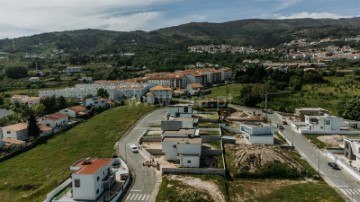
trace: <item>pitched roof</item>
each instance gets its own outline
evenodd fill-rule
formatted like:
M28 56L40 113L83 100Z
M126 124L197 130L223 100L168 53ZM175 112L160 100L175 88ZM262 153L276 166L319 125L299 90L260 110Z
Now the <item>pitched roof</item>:
M192 83L190 84L192 88L203 88L203 85L199 83Z
M170 87L161 85L157 85L153 87L149 90L152 91L156 91L161 90L172 91L172 89Z
M52 129L52 128L49 127L43 124L38 124L40 131L45 132L53 130Z
M19 140L10 138L5 138L1 140L6 144L24 144L27 142Z
M47 115L43 116L46 118L54 121L61 119L67 118L68 117L64 114L57 112L52 114Z
M90 163L84 163L88 160L85 159L77 163L76 167L82 167L74 173L78 174L95 174L98 170L107 165L111 163L112 161L112 159L105 159L93 158L87 161Z
M19 123L17 124L9 125L2 128L5 129L15 131L19 131L27 129L27 124L25 123Z
M76 113L81 112L79 111L84 111L88 110L84 107L79 105L75 106L73 106L68 109L70 109Z

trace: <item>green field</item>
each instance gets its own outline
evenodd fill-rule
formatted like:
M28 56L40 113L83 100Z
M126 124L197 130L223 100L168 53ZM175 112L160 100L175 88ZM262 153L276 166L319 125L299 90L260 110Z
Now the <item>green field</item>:
M137 106L123 106L110 109L92 118L68 131L53 138L31 150L6 161L0 163L0 201L4 202L9 201L44 201L48 193L66 179L71 173L69 166L79 159L85 157L111 157L113 153L113 147L115 143L133 124L138 119L144 114L154 109L154 107L141 105Z
M268 107L272 109L281 111L290 112L294 112L294 108L305 107L321 107L329 110L332 114L337 115L338 103L343 99L347 99L356 96L360 95L360 81L354 80L350 78L344 77L324 77L327 83L319 84L308 84L304 85L301 91L289 94L269 95L268 99ZM228 96L234 98L239 95L242 84L236 83L238 84L232 84L216 87L210 88L211 92L208 96L210 98L215 98L219 96ZM264 101L257 106L263 108L264 106Z

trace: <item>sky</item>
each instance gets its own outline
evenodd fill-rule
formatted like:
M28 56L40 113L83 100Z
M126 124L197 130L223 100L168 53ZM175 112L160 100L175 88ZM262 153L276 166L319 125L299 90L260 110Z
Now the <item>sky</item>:
M259 18L264 19L315 18L343 18L356 17L360 16L360 0L0 0L0 39L5 38L12 38L48 32L69 30L86 29L90 28L120 31L129 31L140 30L149 31L161 28L183 24L191 22L223 22L235 20Z

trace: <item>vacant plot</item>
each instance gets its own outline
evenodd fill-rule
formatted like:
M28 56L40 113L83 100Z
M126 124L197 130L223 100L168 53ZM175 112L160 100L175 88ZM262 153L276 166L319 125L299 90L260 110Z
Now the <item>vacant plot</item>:
M230 97L235 98L233 97L239 96L241 88L242 88L242 84L237 83L231 84L220 86L215 87L208 89L211 90L211 93L207 95L206 96L210 98L225 97Z
M155 107L140 105L138 106L123 106L110 109L96 116L68 131L59 135L45 143L29 151L4 162L0 163L0 201L4 202L9 201L43 201L48 193L62 182L71 174L70 165L79 159L85 157L112 157L114 143L130 128L132 124L144 114L154 109Z

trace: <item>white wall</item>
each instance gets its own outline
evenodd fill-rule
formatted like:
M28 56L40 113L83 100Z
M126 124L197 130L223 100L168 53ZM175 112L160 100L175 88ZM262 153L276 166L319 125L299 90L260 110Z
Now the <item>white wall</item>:
M95 176L93 175L89 175L73 174L72 177L72 184L73 194L73 198L79 200L95 200L96 198L95 184L94 185L95 180ZM78 179L80 180L80 187L75 187L75 180Z
M24 141L28 139L27 134L27 129L26 129L19 131L8 130L4 128L2 128L3 138L9 138L13 139L22 140Z
M200 166L200 157L198 156L180 156L177 158L181 161L180 162L181 167L194 168L199 168Z
M274 144L274 140L273 135L269 136L250 136L250 143L253 144Z
M189 111L185 112L185 107L183 106L169 106L168 111L169 115L174 117L177 114L175 113L180 113L180 117L184 117L188 118L192 117L193 110L191 105L187 106L188 110Z
M165 155L167 161L168 160L173 160L173 161L177 160L177 154L178 156L177 147L177 142L161 142L162 146L162 150ZM174 145L176 146L174 149Z
M69 117L75 118L76 117L76 113L72 110L68 108L64 109L63 109L59 111L59 112L64 114L68 116Z
M193 154L191 155L197 154L201 155L201 150L202 146L200 142L200 144L185 144L181 143L179 144L178 145L178 153L181 154Z

